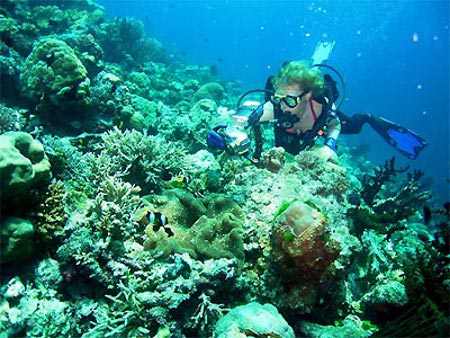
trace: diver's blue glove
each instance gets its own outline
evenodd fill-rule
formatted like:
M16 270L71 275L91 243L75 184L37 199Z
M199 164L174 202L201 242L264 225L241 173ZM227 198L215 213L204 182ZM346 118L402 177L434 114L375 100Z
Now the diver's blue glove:
M224 136L219 133L220 129L226 128L228 124L222 123L220 123L211 130L208 132L207 139L207 144L209 148L214 149L221 150L225 150L227 145L226 140L225 140Z

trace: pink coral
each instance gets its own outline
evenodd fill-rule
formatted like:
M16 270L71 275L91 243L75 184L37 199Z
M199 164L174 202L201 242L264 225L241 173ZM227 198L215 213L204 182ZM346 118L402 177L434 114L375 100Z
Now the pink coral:
M290 292L291 298L297 298L303 294L306 296L302 290L308 290L308 293L316 294L315 289L330 266L339 254L338 244L330 239L326 231L328 222L324 215L316 208L300 201L294 201L277 219L277 223L274 227L272 238L273 258L276 264L279 268L283 279ZM298 307L293 303L312 303L315 297L309 295L308 299L296 300L290 299L290 302L293 307Z

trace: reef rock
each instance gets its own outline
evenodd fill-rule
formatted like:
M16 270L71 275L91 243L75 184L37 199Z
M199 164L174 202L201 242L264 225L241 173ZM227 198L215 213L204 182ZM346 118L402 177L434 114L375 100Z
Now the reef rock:
M262 305L256 302L253 302L248 304L236 307L218 321L215 328L215 337L220 338L234 338L257 337L276 337L291 338L295 337L293 330L286 321L279 313L276 307L270 304L266 304Z

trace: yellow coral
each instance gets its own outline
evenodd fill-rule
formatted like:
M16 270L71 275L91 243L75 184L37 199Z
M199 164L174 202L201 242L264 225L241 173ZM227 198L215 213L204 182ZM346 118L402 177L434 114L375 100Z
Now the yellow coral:
M55 235L55 233L62 230L67 219L67 215L65 214L63 201L65 192L64 186L62 181L54 181L49 185L44 193L44 199L39 205L36 212L32 216L33 222L35 225L36 231L44 241L52 240Z

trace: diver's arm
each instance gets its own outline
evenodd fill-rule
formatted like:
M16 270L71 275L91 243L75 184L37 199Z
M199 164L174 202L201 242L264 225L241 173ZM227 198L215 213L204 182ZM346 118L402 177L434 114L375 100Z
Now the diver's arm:
M331 149L336 150L336 141L340 133L341 129L341 124L340 120L338 116L334 114L333 114L328 117L327 116L326 125L327 126L326 133L326 138L324 144L330 147Z
M272 103L268 101L269 102L264 103L263 108L263 113L259 121L262 122L266 122L270 121L274 119L274 112L273 105Z

